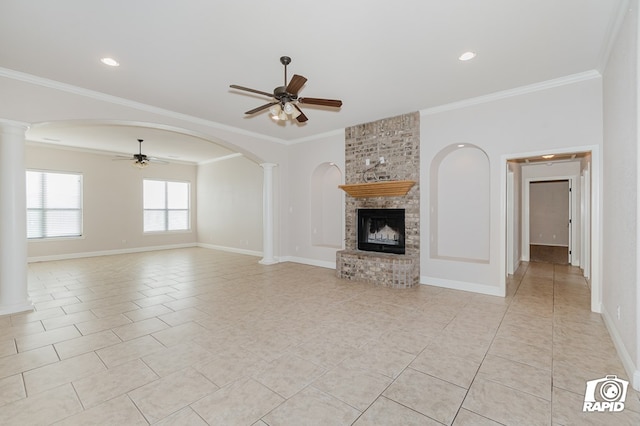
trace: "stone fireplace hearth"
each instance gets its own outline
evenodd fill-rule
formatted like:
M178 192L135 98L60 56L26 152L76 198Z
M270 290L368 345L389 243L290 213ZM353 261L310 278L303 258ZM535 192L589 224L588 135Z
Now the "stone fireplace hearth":
M345 132L345 185L349 185L375 181L386 182L411 181L415 182L405 195L368 194L357 196L346 195L345 232L346 238L345 249L336 253L336 273L339 278L363 281L394 288L408 288L419 284L420 231L419 222L419 178L419 113L416 112L347 128ZM404 209L404 254L358 250L358 209ZM375 165L375 173L370 172L372 165Z

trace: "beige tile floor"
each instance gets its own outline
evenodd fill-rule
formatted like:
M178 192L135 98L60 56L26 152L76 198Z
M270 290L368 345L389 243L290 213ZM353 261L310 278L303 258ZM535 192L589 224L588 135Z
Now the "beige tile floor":
M499 298L427 286L406 290L395 290L336 279L332 270L290 263L262 267L254 257L197 248L31 264L29 268L30 293L36 308L32 313L0 317L0 425L56 424L181 425L498 425L640 424L640 403L637 392L630 390L624 412L607 414L581 413L586 381L612 374L627 378L600 316L589 311L589 291L577 268L547 264L524 264L508 284L508 298Z

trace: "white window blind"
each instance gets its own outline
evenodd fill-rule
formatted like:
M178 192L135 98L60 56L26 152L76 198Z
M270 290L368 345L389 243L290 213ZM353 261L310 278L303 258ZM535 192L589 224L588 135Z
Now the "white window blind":
M190 190L190 184L186 182L163 181L157 180L144 180L143 185L144 223L144 232L151 232L185 230L190 229L190 204L189 200Z
M27 207L27 239L38 239L64 237L77 237L82 235L82 175L73 173L30 171L26 171Z

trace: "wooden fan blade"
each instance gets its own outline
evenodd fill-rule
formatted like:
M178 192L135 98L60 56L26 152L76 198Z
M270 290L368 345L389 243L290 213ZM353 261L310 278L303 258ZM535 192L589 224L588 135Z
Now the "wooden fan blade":
M276 102L274 102L268 103L253 109L245 112L246 115L254 114L263 110L267 109L273 105L278 104L277 100Z
M308 117L303 113L297 105L294 105L294 106L300 113L301 114L297 117L296 118L297 121L301 123L308 121Z
M241 86L235 85L230 85L230 87L234 89L241 90L258 94L264 95L269 97L273 97L273 94L271 93L266 92L253 89Z
M289 83L286 88L286 92L293 95L297 95L297 94L307 81L307 78L304 77L296 74L297 75L294 75Z
M341 107L342 105L342 101L340 100L327 99L315 98L299 98L298 101L300 103L308 104L325 106L332 107Z

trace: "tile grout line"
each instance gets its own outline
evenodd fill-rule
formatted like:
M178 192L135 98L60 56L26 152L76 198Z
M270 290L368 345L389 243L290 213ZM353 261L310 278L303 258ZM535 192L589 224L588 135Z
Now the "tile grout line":
M507 313L516 295L520 288L521 284L529 269L530 262L527 262L525 270L522 275L520 279L518 280L518 284L512 298L509 301L500 321L496 329L496 331L482 359L477 368L473 378L470 383L468 388L466 390L465 395L453 419L453 422L459 414L463 407L465 401L468 396L470 390L473 385L490 349L495 339ZM481 414L471 411L475 414L485 418L487 417ZM496 420L489 419L497 423L501 423Z

